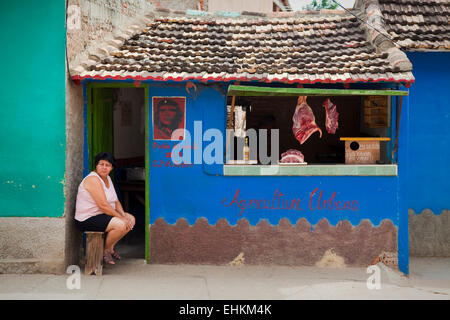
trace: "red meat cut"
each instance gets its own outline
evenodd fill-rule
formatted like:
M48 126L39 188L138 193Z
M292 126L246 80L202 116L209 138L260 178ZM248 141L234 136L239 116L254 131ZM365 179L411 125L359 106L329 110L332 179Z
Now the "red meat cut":
M339 114L337 111L336 105L333 104L329 98L327 98L323 104L324 109L325 107L326 113L326 119L325 124L327 132L331 134L335 134L335 133L338 128L338 120Z
M299 96L298 101L295 112L293 116L293 132L297 140L302 144L315 132L317 131L320 133L320 137L322 136L322 132L315 122L315 118L311 108L306 102L306 96Z
M302 153L298 150L294 149L290 149L285 152L281 154L281 158L280 163L303 163L304 161L304 157Z

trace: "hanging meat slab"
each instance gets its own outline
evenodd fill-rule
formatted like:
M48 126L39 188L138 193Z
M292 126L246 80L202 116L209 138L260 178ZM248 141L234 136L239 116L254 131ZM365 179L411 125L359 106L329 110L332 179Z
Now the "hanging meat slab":
M281 154L281 158L280 163L304 163L304 157L302 153L298 150L294 149L290 149L285 152Z
M327 132L331 134L335 134L335 133L338 128L338 120L339 114L337 111L336 105L333 104L329 98L327 98L323 104L324 109L325 107L326 113L326 118L325 125Z
M306 96L299 96L298 101L295 112L293 116L293 132L297 140L302 144L315 132L317 131L320 133L320 137L322 136L322 132L315 122L315 117L310 106L306 102Z

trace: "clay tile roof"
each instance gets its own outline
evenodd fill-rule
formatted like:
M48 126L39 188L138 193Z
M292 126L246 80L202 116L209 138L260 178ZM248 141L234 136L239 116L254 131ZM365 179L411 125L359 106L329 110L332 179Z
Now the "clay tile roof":
M417 51L415 50L428 51L433 50L446 51L450 50L450 0L379 0L379 7L382 13L386 26L386 30L392 37L395 42L405 50ZM368 2L372 0L363 0L363 2Z
M102 50L98 50L90 56L90 60L79 65L71 70L72 79L104 79L165 80L184 81L196 79L202 81L248 81L298 83L335 83L387 81L392 82L413 82L410 63L400 50L387 46L382 50L368 40L364 29L353 15L341 12L337 14L332 12L312 13L298 12L287 15L236 14L226 13L220 16L193 12L196 15L180 14L170 11L158 11L145 27L137 30L123 40L121 45Z

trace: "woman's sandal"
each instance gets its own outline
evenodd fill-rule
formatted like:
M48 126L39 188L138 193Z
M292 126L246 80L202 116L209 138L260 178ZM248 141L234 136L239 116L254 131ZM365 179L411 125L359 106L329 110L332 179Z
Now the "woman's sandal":
M111 253L107 252L109 253L105 253L103 257L104 264L110 265L114 265L115 263L113 258L111 254Z
M121 260L121 256L116 252L118 251L113 251L111 254L114 259Z

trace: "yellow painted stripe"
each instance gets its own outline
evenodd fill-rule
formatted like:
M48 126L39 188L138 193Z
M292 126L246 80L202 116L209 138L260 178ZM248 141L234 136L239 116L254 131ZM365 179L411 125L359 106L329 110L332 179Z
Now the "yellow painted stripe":
M340 140L343 141L391 141L391 138L387 137L341 137Z

